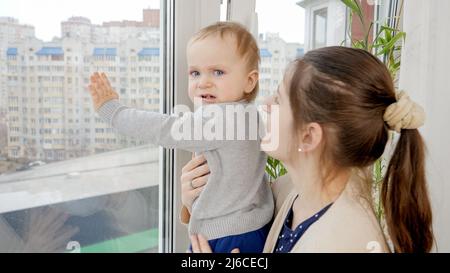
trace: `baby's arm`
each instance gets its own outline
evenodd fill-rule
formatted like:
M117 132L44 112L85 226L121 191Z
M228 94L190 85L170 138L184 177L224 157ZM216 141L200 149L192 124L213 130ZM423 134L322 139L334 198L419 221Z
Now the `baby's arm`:
M94 102L94 106L101 118L107 122L121 134L141 139L166 148L178 148L194 152L201 152L218 148L224 144L224 141L212 140L177 139L172 132L173 125L177 128L181 125L185 123L190 127L195 118L201 118L189 112L182 117L178 116L169 115L126 107L119 102L117 93L113 90L105 74L100 75L97 73L91 77L91 84L89 88Z

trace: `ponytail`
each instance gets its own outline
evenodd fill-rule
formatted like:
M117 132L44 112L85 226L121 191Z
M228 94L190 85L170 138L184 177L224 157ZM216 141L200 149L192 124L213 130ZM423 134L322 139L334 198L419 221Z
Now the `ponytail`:
M381 198L385 212L388 229L391 238L394 245L395 252L405 253L416 252L429 252L433 245L432 218L431 206L429 200L425 175L424 157L425 149L423 140L417 129L410 130L402 130L399 141L389 164L382 188L381 193Z

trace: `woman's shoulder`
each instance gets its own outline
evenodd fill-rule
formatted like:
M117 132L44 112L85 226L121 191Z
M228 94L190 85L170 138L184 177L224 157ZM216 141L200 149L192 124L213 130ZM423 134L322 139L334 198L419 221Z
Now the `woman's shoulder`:
M365 212L355 210L351 210L343 213L334 212L333 215L327 215L330 217L322 217L325 219L320 219L316 224L311 226L299 243L298 248L294 248L293 252L312 252L351 253L382 253L390 251L387 245L384 235L380 226L376 220Z
M335 224L333 230L329 230L327 237L322 239L328 240L336 246L336 251L344 250L347 252L389 252L381 226L371 206L362 198L359 200L354 199L350 200L349 199L347 204L340 204L341 206L337 207L335 213L329 220Z
M371 199L358 186L359 181L352 181L346 188L342 194L335 202L331 208L313 225L309 229L305 234L303 240L299 245L298 252L389 252L389 250L384 233L371 205Z

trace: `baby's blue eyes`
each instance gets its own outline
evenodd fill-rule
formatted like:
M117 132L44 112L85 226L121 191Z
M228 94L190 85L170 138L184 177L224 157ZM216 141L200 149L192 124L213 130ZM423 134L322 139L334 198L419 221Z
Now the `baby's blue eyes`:
M194 71L190 72L190 74L192 77L196 77L200 75L201 74L197 71Z
M220 70L214 70L213 73L214 76L221 76L225 74L224 71ZM196 71L192 71L191 73L190 71L190 76L195 77L196 77L200 76L200 72Z
M223 71L219 70L215 70L214 73L215 76L221 76L225 73Z

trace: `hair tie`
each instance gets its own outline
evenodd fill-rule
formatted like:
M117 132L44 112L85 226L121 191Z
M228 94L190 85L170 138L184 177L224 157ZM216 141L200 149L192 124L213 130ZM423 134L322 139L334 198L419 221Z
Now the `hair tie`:
M396 93L397 102L391 104L387 108L383 116L384 121L388 124L390 129L400 133L402 129L417 129L423 125L425 121L425 113L423 108L419 105L410 99L408 95L403 91L399 91L401 92Z

